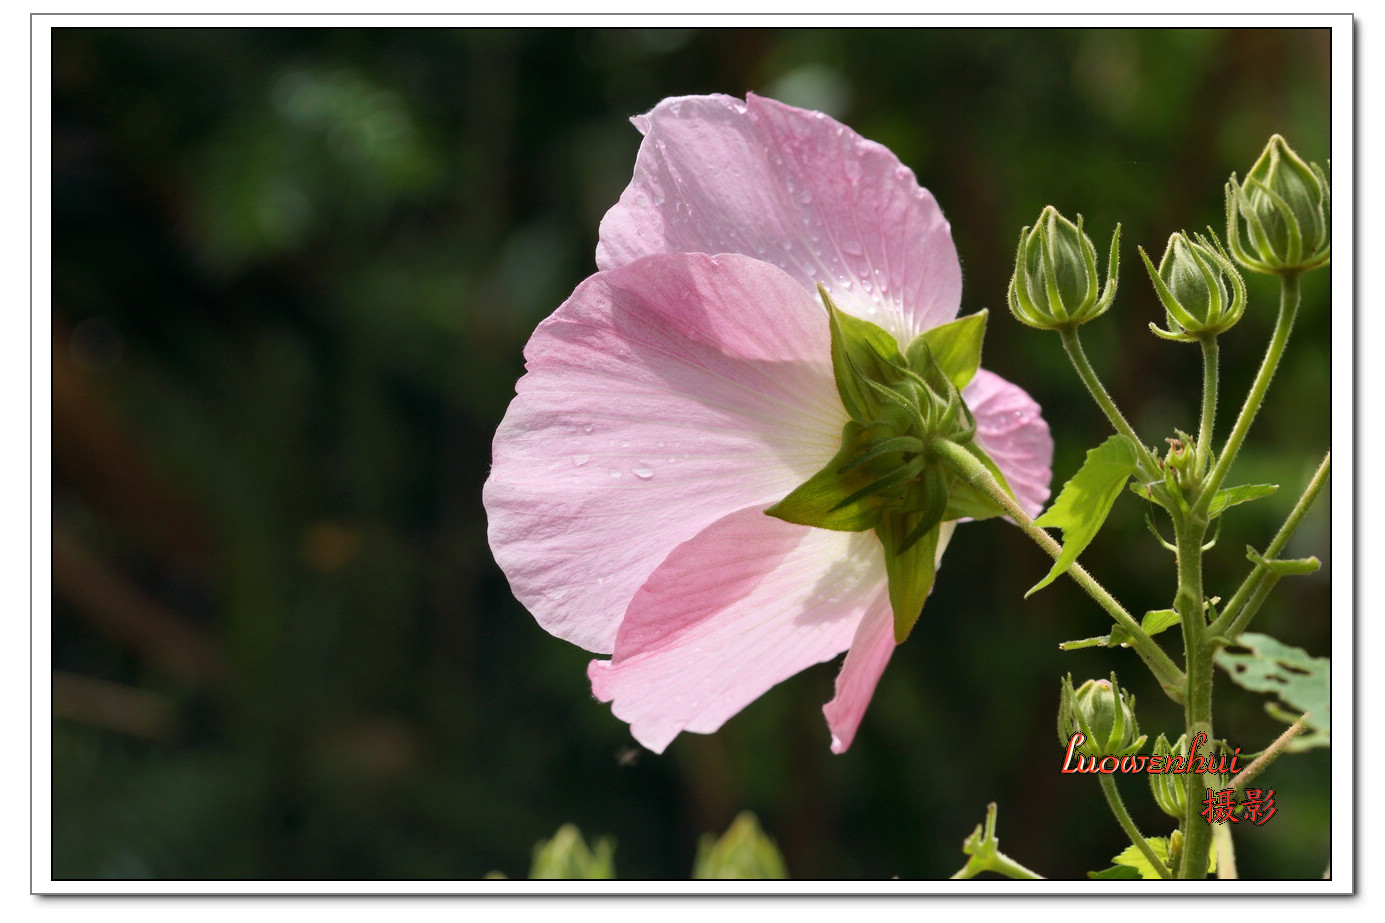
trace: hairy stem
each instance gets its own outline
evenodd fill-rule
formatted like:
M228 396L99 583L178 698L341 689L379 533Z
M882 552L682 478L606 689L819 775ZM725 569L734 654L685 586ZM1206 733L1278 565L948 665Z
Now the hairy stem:
M1203 357L1203 393L1199 432L1195 449L1195 461L1194 468L1199 478L1206 472L1212 439L1213 439L1218 397L1218 343L1215 335L1205 335L1200 340Z
M1153 850L1143 835L1139 832L1124 805L1113 777L1103 773L1099 778L1101 788L1112 813L1133 844L1141 851L1162 879L1171 878L1170 870Z
M1214 634L1233 639L1244 630L1278 579L1266 565L1256 564L1208 631ZM1263 556L1266 561L1272 561L1281 553L1330 478L1331 472L1331 454L1329 450L1320 464L1297 502L1267 548Z
M1279 311L1273 333L1260 367L1227 441L1206 484L1199 506L1205 510L1227 474L1263 402L1292 330L1300 300L1300 279L1296 272L1280 276L1281 292Z
M1160 469L1157 461L1137 435L1114 402L1097 375L1085 353L1076 327L1059 328L1063 345L1074 367L1093 398L1117 432L1127 437L1136 448L1144 479L1151 480L1156 478Z
M1066 573L1132 637L1130 643L1170 696L1181 703L1185 676L1158 644L1150 637L1133 617L1093 578L1080 565L1073 563ZM993 499L1020 528L1055 560L1061 555L1061 545L1044 530L1036 526L1030 517L979 461L964 449L946 440L933 440L931 448L956 473Z

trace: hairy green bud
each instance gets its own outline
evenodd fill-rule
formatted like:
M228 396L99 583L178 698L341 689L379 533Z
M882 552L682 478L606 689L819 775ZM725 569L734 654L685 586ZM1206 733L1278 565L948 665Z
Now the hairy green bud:
M1246 287L1239 272L1214 235L1207 237L1199 234L1191 238L1183 231L1171 236L1157 270L1142 247L1140 252L1160 300L1165 308L1168 329L1164 330L1151 323L1151 330L1163 339L1192 342L1225 332L1240 320L1246 306Z
M1048 205L1034 225L1021 230L1014 271L1008 290L1008 304L1014 316L1023 323L1036 328L1053 330L1078 326L1096 318L1108 309L1115 296L1118 265L1119 224L1113 234L1105 286L1099 292L1096 253L1093 245L1083 230L1081 215L1074 224Z
M1060 743L1067 745L1075 733L1081 733L1084 739L1076 751L1089 757L1126 756L1138 753L1148 738L1139 734L1134 708L1136 699L1118 686L1113 672L1109 680L1088 680L1074 691L1070 675L1062 681L1058 726Z
M1270 274L1298 273L1325 265L1330 261L1330 186L1322 169L1301 159L1279 135L1273 135L1242 184L1233 173L1226 189L1227 235L1231 250L1238 262L1252 271Z

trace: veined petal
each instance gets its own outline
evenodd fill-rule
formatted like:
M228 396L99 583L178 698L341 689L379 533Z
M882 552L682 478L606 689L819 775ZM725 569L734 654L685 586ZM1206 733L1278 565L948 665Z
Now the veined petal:
M842 533L785 523L751 507L726 515L672 551L635 596L617 635L613 659L593 661L588 670L597 699L612 702L613 714L631 724L632 733L643 746L660 753L680 731L710 733L773 686L813 664L829 660L851 645L863 617L882 608L890 620L883 552L873 533ZM870 690L858 704L863 712Z
M877 322L907 345L922 331L954 319L960 304L961 270L949 226L935 200L893 153L827 116L752 95L744 102L725 95L671 98L632 120L644 135L632 181L602 221L596 259L601 269L617 267L654 252L742 253L777 264L811 292L822 283L842 310Z
M494 440L493 469L483 491L492 549L516 596L547 631L596 652L611 652L619 624L636 592L670 551L731 511L775 504L834 456L847 415L836 392L831 366L827 316L822 307L792 279L770 264L736 255L657 255L589 278L535 332L525 351L527 371Z
M1053 455L1053 443L1048 426L1041 415L1041 408L1024 390L985 369L979 371L962 393L977 422L976 439L1001 470L1020 504L1032 516L1037 516L1050 495L1051 467Z
M831 751L838 754L845 752L851 745L876 687L896 646L894 631L894 620L887 592L874 601L860 622L836 682L836 696L822 708L831 733Z

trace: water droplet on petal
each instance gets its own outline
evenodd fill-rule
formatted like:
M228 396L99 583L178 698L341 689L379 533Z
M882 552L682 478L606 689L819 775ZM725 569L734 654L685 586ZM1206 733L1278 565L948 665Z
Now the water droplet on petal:
M631 440L622 440L620 443L621 447L628 448L631 444Z
M806 189L799 195L799 202L804 205L812 204L811 203L813 199L811 192Z
M609 472L609 476L613 479L618 479L622 477L622 472L618 469L611 469Z
M572 456L572 464L579 467L584 465L589 461L591 456L586 454L580 454Z
M633 474L640 479L647 480L653 477L655 473L653 468L646 465L639 465L631 469Z
M588 424L584 426L584 432L591 433L593 429L593 424Z
M841 248L844 253L854 256L861 256L864 252L861 243L855 240L848 240L841 243Z

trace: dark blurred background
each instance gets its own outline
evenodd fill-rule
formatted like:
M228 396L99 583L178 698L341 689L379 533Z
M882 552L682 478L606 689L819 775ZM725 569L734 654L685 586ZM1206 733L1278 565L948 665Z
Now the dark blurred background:
M711 736L682 735L663 756L639 752L626 727L590 696L584 652L545 634L512 596L488 549L480 491L529 332L591 271L599 219L629 179L640 136L626 119L670 95L752 91L828 112L893 149L935 194L951 221L965 271L964 312L992 309L985 363L1039 398L1056 435L1055 490L1107 431L1051 335L1020 328L1003 307L1017 233L1047 204L1083 216L1103 258L1114 222L1123 222L1121 295L1111 313L1083 330L1093 362L1148 444L1196 427L1200 351L1147 333L1163 317L1134 246L1160 255L1169 232L1222 226L1221 187L1231 170L1244 174L1274 131L1319 164L1329 160L1329 33L1274 30L60 29L53 31L53 875L57 878L447 879L526 874L532 844L571 820L589 836L613 835L621 877L686 877L698 839L749 808L781 845L793 877L947 877L964 863L959 844L997 800L1003 849L1052 878L1103 868L1126 844L1091 780L1062 775L1054 719L1061 673L1079 680L1116 671L1139 696L1142 730L1177 734L1182 720L1129 650L1058 651L1058 642L1106 632L1106 617L1067 580L1023 600L1048 563L1016 530L994 521L959 529L919 628L895 656L849 754L833 757L821 712L837 668L826 664L785 682ZM1235 509L1208 560L1208 593L1229 597L1245 571L1244 546L1264 547L1331 441L1328 274L1307 276L1296 339L1230 483L1280 482L1278 495ZM1261 781L1278 792L1275 818L1236 833L1243 876L1317 878L1328 861L1329 752L1286 757ZM1174 563L1147 532L1142 501L1128 495L1084 563L1136 613L1171 605ZM1324 496L1289 551L1324 559L1319 574L1285 580L1254 627L1323 657L1329 653L1330 535ZM1223 343L1222 439L1268 339L1278 291L1272 280L1250 279L1251 309ZM1218 677L1218 733L1252 751L1283 729L1251 694ZM1121 784L1146 834L1170 831L1139 778Z

